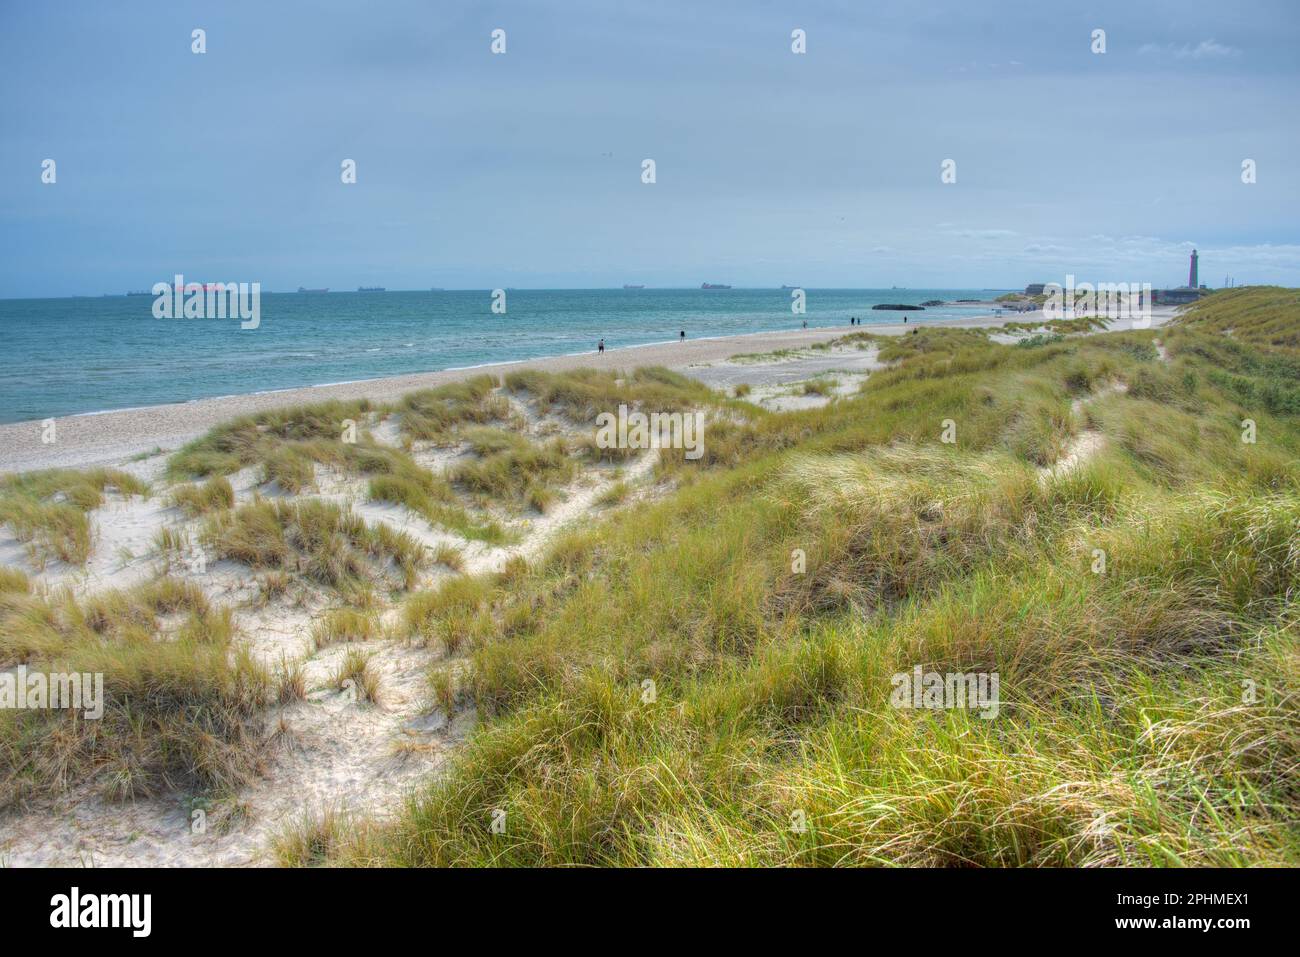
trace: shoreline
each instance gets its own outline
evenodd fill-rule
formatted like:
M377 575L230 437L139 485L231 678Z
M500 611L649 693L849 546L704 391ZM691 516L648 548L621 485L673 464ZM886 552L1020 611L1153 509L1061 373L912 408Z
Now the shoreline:
M588 351L367 379L202 398L182 402L71 414L53 418L55 442L47 444L42 441L46 419L0 424L0 474L56 467L84 467L116 464L159 448L170 452L227 420L280 407L326 401L367 398L380 402L396 400L407 393L462 380L490 368L505 373L527 369L558 371L588 366L613 368L658 365L682 372L691 366L723 361L737 354L805 347L858 332L897 336L921 327L992 328L1011 322L1042 321L1041 311L1002 316L990 315L907 324L898 322L760 332L643 344L609 349L602 355ZM1163 324L1174 312L1162 315L1153 310L1152 326ZM1113 328L1125 328L1121 320Z

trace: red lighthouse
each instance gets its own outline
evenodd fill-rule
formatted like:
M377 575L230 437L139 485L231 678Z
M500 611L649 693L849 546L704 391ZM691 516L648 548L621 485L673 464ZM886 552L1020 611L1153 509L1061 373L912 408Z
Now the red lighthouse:
M1198 254L1195 248L1190 257L1189 277L1188 286L1193 289L1198 288Z

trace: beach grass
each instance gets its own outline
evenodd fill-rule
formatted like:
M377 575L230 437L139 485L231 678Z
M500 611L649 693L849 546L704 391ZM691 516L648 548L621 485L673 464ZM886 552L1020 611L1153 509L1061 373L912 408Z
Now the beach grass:
M353 608L344 607L329 610L320 619L313 630L313 644L317 649L338 643L362 642L374 640L382 636L378 618L372 613Z
M350 694L356 702L375 704L379 702L381 680L376 667L372 665L372 656L354 648L348 648L331 679L332 686L337 690Z
M572 534L507 582L471 579L408 599L407 627L434 634L455 620L471 667L433 688L444 701L471 701L483 723L451 765L399 818L332 849L334 862L415 865L1293 865L1300 861L1295 798L1300 764L1296 642L1300 492L1291 463L1300 451L1300 422L1262 397L1277 369L1266 345L1242 344L1232 371L1256 391L1221 382L1212 355L1221 337L1192 314L1161 334L1169 361L1157 360L1150 331L1086 336L1014 350L961 331L929 330L882 345L894 367L870 376L859 395L824 408L765 417L707 437L708 456L673 464L678 492ZM893 707L892 677L915 669L999 674L999 715ZM1087 431L1101 434L1090 455L1067 470L1049 469ZM1257 442L1242 441L1242 420L1255 420ZM489 826L504 811L504 834Z
M493 375L479 375L463 381L409 394L398 404L400 426L402 433L416 440L426 440L445 444L452 442L455 428L467 424L482 424L507 418L510 413L509 402L502 396L493 394L500 384Z
M516 504L525 500L535 507L547 505L553 498L546 487L570 482L576 474L578 464L570 455L566 442L559 437L540 444L518 434L501 429L477 428L465 433L464 438L476 455L475 459L461 463L450 472L451 481L492 500Z
M304 867L325 864L342 844L351 824L335 806L328 806L318 812L306 812L276 836L271 845L272 857L280 867Z
M1211 294L1166 328L1113 333L1072 326L1007 347L980 330L926 328L905 336L845 336L886 362L853 394L817 408L772 414L664 370L511 373L498 388L491 376L383 409L364 403L323 405L238 420L183 448L172 460L173 503L201 522L199 538L215 556L252 567L276 596L300 581L339 593L312 631L317 647L344 644L328 685L366 704L381 701L384 634L438 651L426 674L430 701L450 717L472 711L476 728L412 799L378 821L343 821L336 811L305 817L273 844L277 861L291 865L1295 866L1300 863L1300 654L1300 392L1300 293L1264 288ZM0 662L105 672L107 718L95 728L68 713L0 711L0 806L94 782L114 799L185 788L234 793L257 773L264 746L251 729L270 705L306 696L303 667L286 664L276 681L241 648L230 610L212 605L197 586L169 578L84 599L45 590L14 569L0 575ZM494 574L468 575L458 547L430 548L385 524L369 525L345 506L308 497L320 465L365 478L370 498L397 503L467 538L493 539L478 504L545 509L576 475L583 440L535 440L504 429L514 401L585 431L617 407L709 413L701 457L660 449L654 493L570 528L538 553L515 557ZM915 671L998 676L997 709L899 707L896 682ZM42 474L0 489L0 507L92 510L127 478ZM339 421L395 412L409 441L465 445L470 455L442 476L364 433L344 442ZM253 466L296 497L235 502L224 475ZM451 571L431 588L416 587L431 559ZM605 507L632 497L620 480L596 500ZM394 589L394 624L379 625L384 587Z
M102 716L91 720L79 709L0 709L0 807L60 793L82 783L92 783L107 799L122 800L187 788L229 794L253 779L260 765L262 746L256 731L260 711L269 700L270 676L235 643L229 609L211 605L197 586L166 577L123 591L111 591L79 602L66 595L45 596L10 590L0 596L0 662L47 674L102 675Z
M194 518L213 512L233 507L235 503L234 491L228 479L220 475L209 478L206 482L178 485L169 492L169 501L172 506L180 509L189 517Z
M73 565L85 564L92 549L92 532L88 513L104 504L106 491L113 490L124 496L143 495L148 492L148 484L125 472L100 468L87 470L54 469L9 476L0 479L0 524L10 525L17 539L28 544L33 560L39 564L55 559Z
M704 385L682 374L660 367L648 367L624 372L589 369L554 372L527 370L509 373L503 382L508 392L533 398L541 412L560 412L576 424L595 427L597 415L605 413L617 414L619 406L664 412L692 411L717 405L720 398Z
M406 533L383 524L367 525L363 519L344 506L314 499L295 501L259 499L234 509L211 516L202 528L201 537L218 558L238 561L254 569L293 572L310 581L343 591L394 574L402 587L410 587L429 559L423 545Z

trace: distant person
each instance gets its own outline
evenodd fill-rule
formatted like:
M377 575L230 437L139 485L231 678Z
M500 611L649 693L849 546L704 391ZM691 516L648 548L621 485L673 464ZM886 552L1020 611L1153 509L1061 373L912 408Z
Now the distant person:
M908 317L905 315L903 319L904 324L906 324L908 321Z
M807 322L805 319L802 323L802 328L806 330L808 326L807 327Z
M602 355L605 350L605 344L603 338L600 338L598 345L598 353Z
M685 340L685 331L681 330L679 334L679 341L684 342Z

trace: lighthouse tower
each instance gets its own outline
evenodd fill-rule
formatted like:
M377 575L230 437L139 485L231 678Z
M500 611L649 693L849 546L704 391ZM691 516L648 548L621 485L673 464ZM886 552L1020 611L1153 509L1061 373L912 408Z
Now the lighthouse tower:
M1198 288L1198 254L1195 248L1190 257L1189 280L1187 285L1193 289Z

